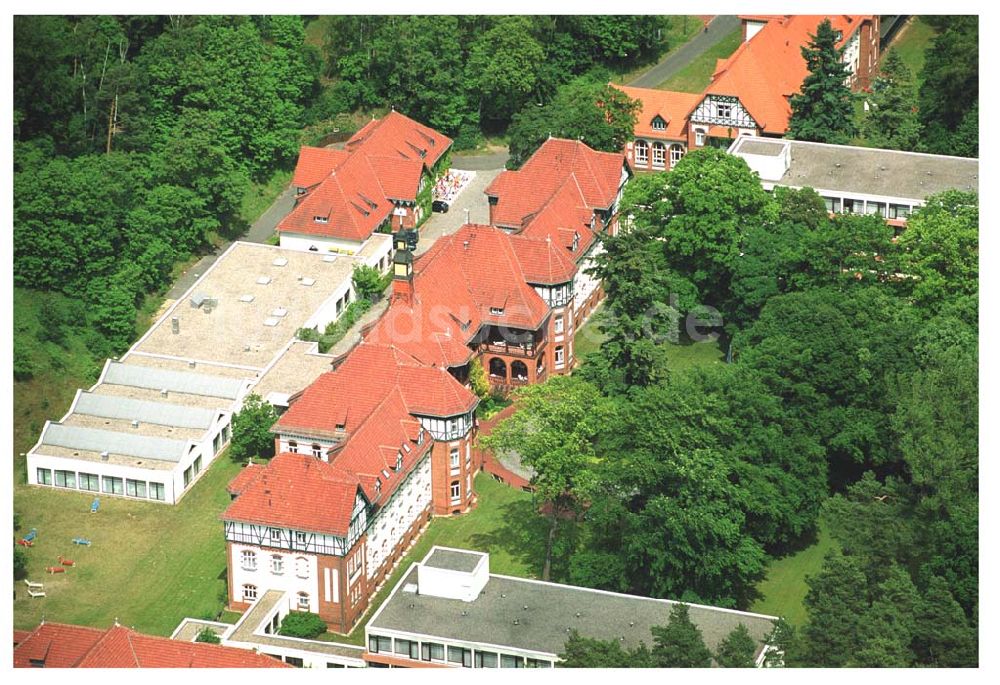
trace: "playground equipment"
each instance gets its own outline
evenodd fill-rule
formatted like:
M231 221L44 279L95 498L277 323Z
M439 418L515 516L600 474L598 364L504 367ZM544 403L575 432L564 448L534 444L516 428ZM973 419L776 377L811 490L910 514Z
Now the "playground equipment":
M92 542L88 539L80 537L72 538L72 543L78 545L83 545L90 546Z
M29 542L33 542L37 537L37 530L33 527L30 532L23 539Z
M61 565L71 567L75 566L75 562L71 560L66 559L61 555L57 558Z
M46 571L51 574L61 573L65 573L66 569L62 566L50 566L45 568Z
M97 513L100 504L99 500L100 499L95 497L91 505L90 513Z

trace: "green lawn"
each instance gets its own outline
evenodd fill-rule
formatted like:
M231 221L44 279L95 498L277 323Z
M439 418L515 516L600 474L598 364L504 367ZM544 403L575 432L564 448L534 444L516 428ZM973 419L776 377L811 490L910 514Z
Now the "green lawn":
M258 219L271 205L292 180L293 171L279 169L272 173L271 177L265 182L252 184L242 198L240 208L240 217L249 225Z
M680 48L703 30L703 22L697 15L672 15L671 24L663 36L669 47L656 61L661 61ZM648 71L655 64L645 64L623 74L617 74L611 79L613 83L626 84Z
M116 618L123 624L151 634L169 635L183 617L214 618L222 608L226 574L225 546L222 525L217 517L231 501L225 487L240 467L222 453L177 505L156 504L102 496L99 513L89 514L93 494L18 485L14 491L14 509L22 515L22 535L34 527L39 531L35 546L26 550L29 558L27 579L45 584L46 598L30 598L22 581L16 581L17 597L13 604L15 628L33 629L41 619L107 628ZM78 563L62 575L48 575L43 568L57 564L60 554ZM72 545L71 539L80 535L93 541L90 547Z
M489 553L490 573L531 578L540 577L544 555L544 547L548 523L536 513L530 494L496 482L491 476L483 472L475 479L475 489L478 496L478 506L470 513L456 517L434 518L420 539L403 559L373 600L365 616L349 636L326 634L325 639L359 645L364 645L364 626L414 562L422 560L434 545L472 549Z
M925 53L929 49L931 41L937 32L918 16L910 20L908 24L903 28L890 45L890 49L895 49L919 83L925 59Z
M837 545L821 519L816 542L810 546L796 553L772 562L765 578L757 587L763 596L750 607L751 611L772 615L782 616L795 626L800 626L806 621L806 614L803 602L808 590L805 580L807 576L814 575L819 572L825 554Z
M658 85L658 89L695 93L701 93L710 82L718 60L729 56L739 47L742 37L741 29L737 29L725 37L717 44L708 50L670 78Z

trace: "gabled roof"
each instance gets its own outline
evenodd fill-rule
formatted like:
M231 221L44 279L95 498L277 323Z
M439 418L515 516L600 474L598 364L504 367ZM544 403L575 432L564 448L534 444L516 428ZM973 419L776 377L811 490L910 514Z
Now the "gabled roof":
M631 98L638 100L641 104L634 129L635 137L676 140L684 140L688 113L704 98L701 94L687 93L647 88L641 88L612 84ZM666 130L656 130L652 128L652 122L657 115L666 122Z
M837 47L841 47L864 21L871 19L871 15L796 15L773 17L748 41L743 42L729 58L718 62L710 84L704 94L727 95L736 96L765 133L785 134L791 113L789 98L799 92L808 69L800 49L809 42L823 20L829 18L834 31L840 31L843 35ZM759 19L766 19L769 15L762 15Z
M575 177L586 206L592 209L606 209L612 206L616 198L626 160L623 154L594 151L581 141L549 138L518 171L502 171L487 188L485 194L499 198L493 209L493 223L498 226L523 227L542 207L572 173Z
M238 495L242 492L260 477L264 471L264 466L260 464L250 463L243 468L227 485L227 491L232 495Z
M420 161L429 169L437 162L453 142L450 138L394 110L380 119L371 121L347 141L346 148L349 152L364 150L370 155L385 156Z
M105 631L87 627L54 623L42 623L14 649L14 667L31 667L34 660L43 661L46 668L275 668L290 667L276 659L247 650L205 643L186 642L148 635L117 625Z
M555 285L571 281L578 269L567 248L571 248L573 236L570 231L559 231L567 235L560 236L564 241L568 238L570 242L568 245L560 245L547 236L543 238L533 238L523 234L510 236L527 282L540 285ZM582 236L592 234L588 228L576 234Z
M351 138L343 151L302 146L293 181L294 186L308 189L294 208L278 225L278 231L356 241L363 241L390 216L394 201L415 202L423 171L439 159L451 144L451 139L396 112L392 112L382 119L371 121ZM317 216L326 220L316 221Z
M591 224L593 217L592 210L587 207L575 174L571 174L560 187L531 219L520 235L533 238L548 239L555 245L564 249L571 262L579 261L597 238ZM574 248L574 235L578 236ZM539 283L529 278L530 283ZM522 268L526 265L522 257Z
M348 152L327 148L304 146L300 149L300 153L292 181L292 187L309 188L319 183L332 173L335 168L348 157Z
M249 484L221 515L219 519L294 528L299 530L347 537L353 507L360 484L357 476L337 466L305 454L280 453L274 457L255 481Z

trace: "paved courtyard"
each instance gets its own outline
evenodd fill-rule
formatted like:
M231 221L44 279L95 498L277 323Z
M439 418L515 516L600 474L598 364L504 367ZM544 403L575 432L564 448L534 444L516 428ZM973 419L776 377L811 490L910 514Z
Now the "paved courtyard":
M443 235L454 233L466 222L466 209L470 210L468 222L488 224L488 202L483 191L502 170L502 167L489 170L475 170L476 176L454 201L447 213L434 213L420 229L420 238L416 251L418 255L429 249L435 240ZM455 157L453 168L462 169L463 158Z

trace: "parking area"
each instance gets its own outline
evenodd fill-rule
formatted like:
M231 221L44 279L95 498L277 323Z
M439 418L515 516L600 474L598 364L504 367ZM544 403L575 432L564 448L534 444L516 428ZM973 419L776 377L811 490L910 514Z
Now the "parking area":
M488 204L484 190L502 170L502 168L488 170L477 170L473 179L462 191L451 205L447 213L433 213L420 229L420 239L415 253L419 255L425 251L441 236L455 232L466 222L466 210L468 210L468 222L485 224L489 222Z

